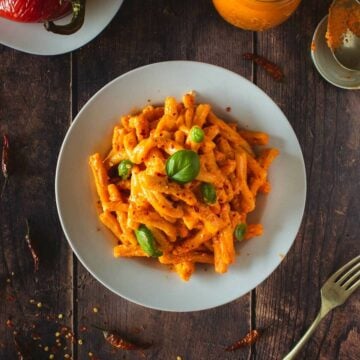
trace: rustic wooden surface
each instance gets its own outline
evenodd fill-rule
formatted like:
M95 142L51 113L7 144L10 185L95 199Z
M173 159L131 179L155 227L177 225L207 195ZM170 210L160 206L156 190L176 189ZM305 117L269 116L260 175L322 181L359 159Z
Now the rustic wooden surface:
M209 0L186 1L166 0L126 0L119 12L105 31L89 44L71 54L52 57L41 57L24 54L0 45L0 134L8 133L12 144L11 160L13 164L12 175L5 194L0 202L0 359L17 359L12 331L6 323L10 317L15 325L37 325L36 329L22 329L22 333L28 337L41 333L41 339L30 342L32 359L47 359L52 352L58 360L70 353L74 359L89 359L89 351L99 359L142 359L139 353L116 352L107 345L91 324L115 328L137 339L153 342L153 347L146 354L146 359L175 360L178 355L184 360L213 359L281 359L311 323L319 307L319 289L330 273L359 253L360 173L360 93L338 89L325 82L313 67L309 53L311 38L316 25L326 12L330 2L305 0L292 18L280 27L263 33L253 33L239 30L223 21L216 13ZM172 59L204 61L225 67L251 80L267 92L282 109L295 129L304 153L308 183L308 198L302 226L293 246L279 268L263 283L250 293L231 303L208 311L182 314L169 313L146 309L117 297L93 279L72 254L61 230L57 215L54 196L54 174L59 148L73 117L92 95L111 79L141 65ZM299 359L354 360L360 357L360 310L359 293L355 293L344 306L335 310L323 322L300 355ZM281 65L286 73L285 83L277 84L259 69L241 59L242 53L254 50ZM251 328L267 328L261 340L252 347L230 354L223 351L224 346L243 336ZM41 255L40 271L35 275L32 271L32 261L24 240L25 218L29 219L32 236ZM62 347L56 347L55 333L60 324L67 325L84 344L62 339Z

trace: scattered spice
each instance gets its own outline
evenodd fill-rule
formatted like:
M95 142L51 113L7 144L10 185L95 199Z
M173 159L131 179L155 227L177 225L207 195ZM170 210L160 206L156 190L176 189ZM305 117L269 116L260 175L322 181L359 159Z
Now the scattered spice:
M6 320L6 326L9 328L13 328L14 326L14 322L13 324L12 318L11 320L10 318Z
M32 338L34 341L41 340L41 338L39 334L33 333L32 336Z
M224 350L229 351L234 351L244 347L249 346L256 342L260 336L260 332L257 330L252 330L244 337L237 341L233 344L229 346Z
M34 265L34 272L37 272L39 268L39 257L33 245L33 242L30 236L30 230L28 221L26 218L26 225L27 231L25 237L26 242L31 253L33 259ZM42 305L40 302L36 305L39 307L43 306Z
M117 332L113 331L108 331L93 325L94 328L101 330L105 339L109 344L118 349L130 351L128 350L144 350L148 348L149 348L150 344L139 345L124 339Z
M2 154L1 165L1 169L5 180L2 189L1 196L1 198L4 192L8 181L9 175L9 167L8 169L9 163L9 140L8 136L4 133L3 138Z
M269 75L273 77L274 80L279 81L279 82L283 80L284 76L284 74L278 65L275 64L264 57L253 53L247 53L243 54L243 59L247 60L251 60L264 69Z
M16 301L16 297L14 295L10 294L9 293L6 297L6 300L9 302L14 302Z

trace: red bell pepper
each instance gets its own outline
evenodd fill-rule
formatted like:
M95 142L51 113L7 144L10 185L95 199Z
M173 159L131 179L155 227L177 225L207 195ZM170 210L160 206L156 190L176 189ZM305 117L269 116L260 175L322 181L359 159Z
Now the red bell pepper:
M84 21L85 11L85 0L0 0L0 16L14 21L25 22L44 22L46 29L55 33L62 34L71 34L80 29ZM52 21L57 19L71 12L73 13L73 17L70 23L66 25L55 25Z

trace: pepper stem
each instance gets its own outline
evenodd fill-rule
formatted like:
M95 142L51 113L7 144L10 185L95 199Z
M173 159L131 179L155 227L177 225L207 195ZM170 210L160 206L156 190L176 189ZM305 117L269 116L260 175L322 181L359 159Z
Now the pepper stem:
M74 33L79 30L82 26L84 22L85 16L85 8L86 0L71 0L72 10L73 15L70 23L65 25L56 25L54 22L50 21L45 22L44 25L47 30L56 34L65 35L70 35Z

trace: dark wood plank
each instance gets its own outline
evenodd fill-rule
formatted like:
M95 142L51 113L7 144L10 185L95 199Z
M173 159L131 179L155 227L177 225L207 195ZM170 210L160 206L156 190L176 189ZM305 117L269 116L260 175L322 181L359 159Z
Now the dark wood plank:
M287 353L304 332L314 319L319 308L320 295L319 291L323 283L331 273L360 252L359 237L360 187L358 179L360 171L360 126L359 122L360 104L359 93L338 89L327 83L316 71L311 61L309 49L313 32L317 24L326 13L329 2L315 3L309 0L303 2L295 15L285 24L273 30L257 35L257 51L283 67L286 77L284 84L277 84L258 68L256 72L257 83L279 104L293 126L302 147L306 164L308 184L307 204L302 227L291 250L278 270L256 290L256 326L263 327L270 326L263 341L256 346L256 359L279 359ZM337 309L323 321L311 340L301 354L298 359L323 359L330 360L358 358L360 329L359 294L355 293L343 307Z
M9 133L11 148L10 163L12 172L4 195L0 203L0 359L16 359L12 330L5 326L6 320L11 316L15 325L29 325L34 323L40 326L30 332L25 331L26 338L31 344L31 353L34 359L48 358L49 354L40 349L37 344L50 345L55 343L55 332L58 326L53 319L47 320L47 315L65 314L62 323L71 325L73 318L68 316L72 306L72 256L61 230L55 205L54 182L56 162L59 149L69 122L69 100L70 66L69 56L51 57L38 57L28 55L0 46L0 77L1 81L0 96L0 134ZM32 259L25 242L25 218L29 219L31 234L40 254L40 270L34 275ZM31 341L31 333L39 333L43 340ZM38 302L42 302L42 308L37 307ZM30 300L36 301L31 305Z
M102 86L115 77L133 68L153 62L177 59L188 59L213 63L235 71L251 79L251 64L242 62L240 58L243 51L252 51L252 34L240 31L224 22L216 13L209 1L159 1L145 2L140 0L132 1L127 0L107 30L97 39L77 53L78 83L77 87L79 108ZM249 348L237 354L224 353L223 347L246 334L250 326L250 304L248 295L228 305L208 311L188 314L176 314L149 310L126 301L112 294L90 277L80 264L78 270L78 282L83 284L77 291L77 307L79 335L82 326L95 322L100 325L118 329L137 338L154 342L154 347L149 351L147 359L175 359L180 356L184 359L246 359L249 355ZM113 353L97 330L89 330L83 334L84 345L78 347L79 359L87 359L89 350L102 359L108 359ZM122 355L127 359L136 359L139 355L135 353ZM100 312L96 315L92 311L93 306L99 306Z

